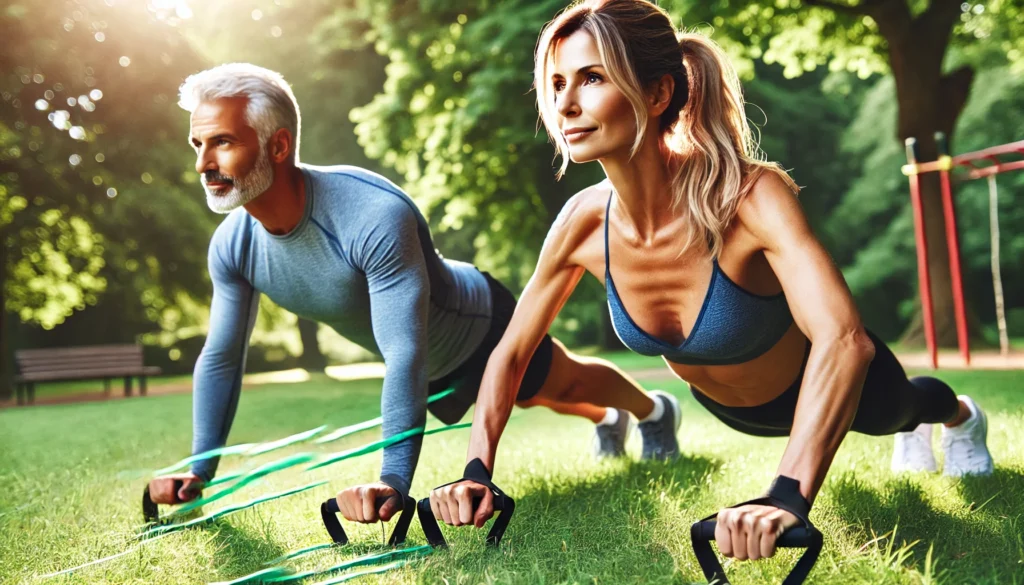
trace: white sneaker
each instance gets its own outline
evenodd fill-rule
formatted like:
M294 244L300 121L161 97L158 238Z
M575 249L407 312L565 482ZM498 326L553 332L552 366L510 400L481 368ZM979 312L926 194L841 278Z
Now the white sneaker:
M911 472L936 472L938 468L932 448L933 424L920 424L914 431L895 433L894 449L891 462L891 469L894 473Z
M972 416L958 426L950 428L943 426L941 442L945 457L944 475L951 477L961 477L965 475L989 475L993 473L993 461L986 444L987 434L987 418L983 411L968 396L958 396L959 400L968 406Z

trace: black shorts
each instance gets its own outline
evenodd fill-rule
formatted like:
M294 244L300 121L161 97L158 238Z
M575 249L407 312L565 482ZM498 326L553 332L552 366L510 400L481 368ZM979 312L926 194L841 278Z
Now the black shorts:
M451 395L428 405L428 409L433 415L446 424L453 424L459 421L476 401L479 388L489 357L501 339L509 324L517 303L511 291L487 273L482 272L489 285L492 302L492 314L491 325L477 349L469 358L448 375L429 383L428 393L432 395L452 388L456 391ZM517 395L517 401L527 400L535 396L540 390L547 378L552 361L553 345L551 337L546 334L531 359Z
M868 335L874 344L875 356L869 367L854 420L849 430L869 435L886 435L914 430L918 424L947 422L956 416L959 406L955 392L939 379L928 377L916 377L909 380L897 358L885 344L868 330ZM691 391L697 401L728 426L743 433L758 436L788 436L792 426L804 371L810 351L810 343L807 343L803 364L793 384L779 396L765 404L751 407L728 407L715 402L692 386Z

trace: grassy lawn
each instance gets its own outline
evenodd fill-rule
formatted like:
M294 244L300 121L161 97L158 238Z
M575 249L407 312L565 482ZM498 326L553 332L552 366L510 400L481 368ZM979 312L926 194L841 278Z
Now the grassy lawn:
M330 541L319 520L318 503L347 485L376 479L380 452L307 473L298 468L272 475L211 506L206 511L321 479L331 479L328 485L235 514L206 527L176 533L107 563L44 581L38 576L127 550L141 522L138 499L151 471L188 455L191 433L191 397L186 394L117 401L0 410L0 583L202 583L230 580L262 569L264 562L296 549ZM368 583L694 583L703 581L689 542L689 524L714 510L761 494L770 481L786 441L747 437L730 430L699 408L679 381L649 382L684 397L683 459L667 464L638 462L639 437L633 437L629 460L599 463L590 458L592 424L541 410L517 411L502 442L495 481L517 500L517 513L499 550L484 549L484 531L446 529L452 548L392 572L359 580ZM942 376L961 392L973 394L989 413L989 443L998 464L994 477L953 482L940 476L893 477L888 471L892 439L851 435L841 449L812 516L825 535L826 547L808 583L877 584L1024 584L1024 376L1017 372L942 372ZM341 427L379 415L379 381L337 382L318 378L306 383L267 386L244 392L230 443L273 440L323 424ZM461 430L427 437L412 495L423 498L430 488L461 476L469 431ZM326 567L363 553L381 551L381 526L346 526L357 545L324 551L294 560L296 570ZM734 583L780 583L797 556L788 550L773 560L725 565ZM253 459L226 458L221 465L222 472L304 451L335 452L378 439L379 431L366 431L327 446L300 445ZM411 545L424 542L416 522L410 531Z

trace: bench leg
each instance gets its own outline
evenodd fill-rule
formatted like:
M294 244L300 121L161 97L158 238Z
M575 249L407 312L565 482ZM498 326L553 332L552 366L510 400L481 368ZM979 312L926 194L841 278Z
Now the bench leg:
M24 384L20 383L16 383L16 401L17 405L24 405L24 395L25 391L24 388Z
M110 378L104 378L104 392L105 396L109 397L111 390L111 382Z
M132 380L131 376L124 376L124 393L125 397L130 397L132 394Z
M141 376L139 379L139 384L140 396L147 396L147 380L146 376Z
M35 383L31 381L28 385L28 403L33 405L35 396Z

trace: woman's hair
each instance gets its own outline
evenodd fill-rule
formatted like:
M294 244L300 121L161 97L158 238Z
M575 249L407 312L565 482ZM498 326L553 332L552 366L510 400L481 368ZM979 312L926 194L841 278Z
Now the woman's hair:
M630 154L635 154L642 144L648 123L646 92L665 75L672 75L675 88L668 107L659 118L663 152L675 161L671 187L673 208L684 209L691 219L685 247L704 239L716 257L721 250L724 233L735 215L741 199L765 169L778 172L796 192L796 186L776 164L765 162L748 125L738 76L722 49L706 36L695 33L677 33L666 11L646 0L586 0L572 5L544 28L538 42L535 59L535 85L541 118L563 162L557 176L562 177L569 163L568 147L559 127L550 74L556 44L579 30L592 35L610 80L632 104L638 132Z
M285 128L291 133L294 142L291 155L293 164L298 162L298 156L301 122L298 104L290 87L279 73L249 63L232 63L218 66L189 76L179 89L179 106L192 113L201 102L225 98L247 97L246 121L257 133L261 149L266 148L266 143L278 129Z

